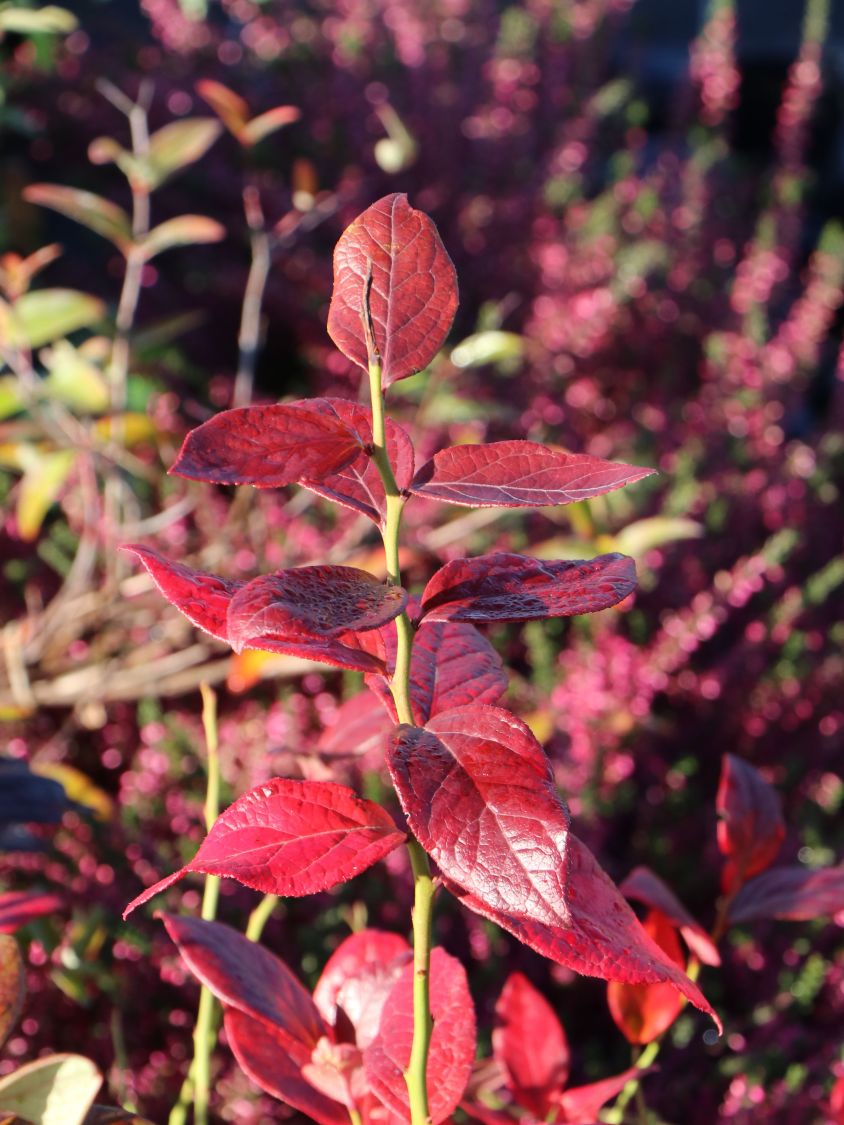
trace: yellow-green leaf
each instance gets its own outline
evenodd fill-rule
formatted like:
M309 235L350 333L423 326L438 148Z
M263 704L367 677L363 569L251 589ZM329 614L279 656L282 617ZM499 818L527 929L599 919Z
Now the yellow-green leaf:
M4 1043L19 1017L25 995L25 971L18 944L14 937L8 934L0 934L0 1047Z
M14 1113L39 1125L82 1125L102 1083L102 1077L94 1063L82 1056L71 1054L55 1054L25 1064L10 1074L0 1079L0 1111Z
M130 218L122 208L93 193L65 186L37 182L24 189L23 196L29 202L53 209L76 221L111 241L125 253L132 241Z
M101 789L83 772L64 763L52 762L36 763L32 767L32 772L40 776L50 778L60 783L70 801L90 809L100 821L106 821L112 818L114 811L114 804L110 797Z
M524 351L524 340L520 335L500 330L488 330L477 333L466 338L452 350L450 358L453 364L460 368L469 368L493 364L510 363L521 359Z
M69 11L61 7L49 5L39 9L33 9L9 7L0 10L0 30L25 35L44 33L51 34L66 34L74 30L79 25L76 17Z
M36 539L48 510L56 500L75 462L78 453L74 450L60 450L53 452L39 454L35 463L26 469L18 490L16 513L18 532L21 538L27 541Z
M104 303L96 297L75 290L55 288L31 291L21 296L11 307L11 335L13 344L34 348L53 342L81 328L90 326L103 317L105 310Z
M66 340L59 340L52 348L41 351L40 357L48 371L43 386L47 396L78 412L97 414L107 410L110 402L109 390L103 372L81 352Z
M636 558L640 557L648 551L678 540L701 538L704 530L702 525L690 519L680 517L674 518L658 516L639 520L626 526L614 536L612 549Z
M0 378L0 420L7 418L19 412L24 406L16 376L8 375Z
M150 139L147 167L148 183L151 189L157 187L171 175L199 159L210 147L221 133L222 125L212 118L186 118L171 123L154 133Z
M94 433L102 441L119 440L122 445L128 448L145 441L153 439L156 435L156 428L153 420L148 416L141 413L132 412L112 417L104 417L96 420L93 424Z
M153 229L144 240L142 244L145 259L149 260L166 250L177 246L216 242L225 237L225 228L219 223L209 217L197 215L182 215L166 221Z

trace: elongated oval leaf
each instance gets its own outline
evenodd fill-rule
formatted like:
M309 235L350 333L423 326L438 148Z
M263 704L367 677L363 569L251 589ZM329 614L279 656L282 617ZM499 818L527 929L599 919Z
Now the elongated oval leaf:
M62 910L66 904L61 897L53 893L33 891L13 891L0 894L0 934L11 934L35 919Z
M367 929L353 934L344 940L327 962L313 993L314 1002L328 1024L339 1029L342 1022L347 1022L354 1030L354 1042L361 1049L367 1047L377 1035L384 1003L411 954L409 945L401 935L384 931Z
M38 348L95 323L103 317L105 312L104 302L95 297L72 289L52 288L32 291L21 296L12 306L11 321L14 344L32 348Z
M754 767L729 753L724 758L716 800L716 807L719 817L717 836L720 851L728 858L722 876L722 886L726 894L734 892L749 878L765 870L776 858L786 834L779 795Z
M359 436L338 418L326 414L306 403L242 407L219 413L189 433L170 472L187 478L223 484L250 484L260 488L274 488L294 483L302 477L321 478L350 464L362 450Z
M407 593L400 587L386 584L365 571L346 566L308 566L282 571L254 579L235 594L229 606L228 617L229 640L236 652L247 646L260 647L263 637L337 637L349 632L358 633L379 628L400 614L407 602Z
M689 948L703 963L714 966L720 965L721 959L717 949L708 935L663 880L645 866L639 866L630 872L619 888L626 898L638 901L666 916L680 931Z
M496 707L475 704L435 715L424 728L401 725L395 729L388 752L388 766L411 829L445 875L495 908L554 926L568 925L566 845L569 817L552 783L547 758L527 726L507 711Z
M535 507L573 503L609 492L650 475L655 470L606 461L584 454L569 453L528 441L510 440L485 444L468 444L445 449L420 468L410 486L410 491L419 495L467 506Z
M17 941L3 931L0 935L0 1048L4 1044L10 1032L15 1025L21 1012L26 991L26 980L25 969Z
M351 509L362 513L379 525L383 525L386 515L386 498L378 467L367 452L361 452L349 464L335 472L328 473L317 479L300 479L299 483L304 487ZM312 407L327 416L336 418L356 434L362 451L371 445L373 439L370 410L356 403L336 399L320 398L309 401ZM414 459L413 447L406 432L390 419L386 419L387 451L399 489L406 490L413 475Z
M199 159L211 146L221 133L222 128L219 122L212 118L184 118L165 125L150 137L145 178L150 189L156 188L174 173Z
M21 35L54 34L68 34L78 26L78 21L75 15L66 9L53 5L47 5L37 9L9 6L0 11L0 31L17 33Z
M16 515L18 533L23 541L32 542L37 538L45 517L58 498L75 465L78 455L75 449L39 453L38 459L25 473L20 483L17 496Z
M220 640L228 641L227 613L229 605L235 593L243 587L244 583L226 579L196 570L168 559L155 550L136 544L120 547L137 557L150 575L161 594L195 625Z
M382 383L385 387L422 369L434 358L450 329L458 301L455 271L432 221L425 214L412 208L403 194L391 194L378 201L359 216L340 237L334 252L334 287L328 320L328 332L335 344L349 358L366 370L370 361L364 324L368 305L377 356L382 368Z
M240 135L241 143L251 146L257 144L278 129L298 121L301 116L301 112L298 108L293 106L284 105L275 107L251 119L244 127Z
M54 1054L24 1064L11 1073L0 1079L0 1109L41 1125L82 1125L103 1080L95 1064L88 1059L74 1054Z
M584 975L635 983L671 982L693 1005L711 1016L720 1030L720 1021L698 988L662 951L645 932L632 910L586 846L570 832L568 836L569 878L567 900L571 917L567 925L551 925L493 908L476 894L465 891L451 879L445 880L449 888L467 908L493 921L530 947L552 960Z
M178 874L192 872L229 877L257 891L278 895L301 896L325 890L362 872L402 843L405 837L385 810L373 802L357 797L351 789L332 783L275 778L244 794L219 816L192 860ZM124 916L176 881L169 876L145 891L127 906Z
M766 919L809 920L844 912L844 865L815 869L793 865L774 867L746 883L739 892L729 908L729 922L737 924Z
M494 1057L503 1068L509 1088L516 1102L540 1120L545 1120L568 1079L570 1054L564 1030L550 1005L521 973L512 973L508 978L495 1006L496 1024L492 1037Z
M430 959L430 991L433 1026L426 1072L431 1120L436 1125L445 1120L457 1106L468 1082L475 1053L476 1037L474 1010L465 971L459 961L435 947ZM401 1120L408 1121L409 1103L404 1074L410 1059L414 1027L413 1012L414 965L410 963L403 970L386 1000L377 1037L364 1051L364 1065L370 1086L385 1106Z
M208 79L202 79L195 84L196 91L212 107L228 130L238 137L247 122L249 114L249 108L247 102L239 95L221 83Z
M631 984L611 980L608 985L607 999L610 1012L618 1028L631 1044L646 1045L661 1035L673 1024L683 1007L683 998L671 983ZM672 961L683 969L684 959L675 927L661 911L651 910L643 921L643 929Z
M546 561L513 554L500 553L449 562L433 575L423 592L420 617L428 621L467 621L471 622L522 621L596 612L616 605L636 587L635 565L632 559L616 554L603 555L588 561Z
M108 200L89 192L65 186L37 182L24 188L23 196L28 202L50 208L72 219L109 240L125 253L132 242L131 220L124 210Z
M206 216L186 214L168 220L152 229L144 239L142 245L143 253L146 260L150 260L164 251L179 246L217 242L225 237L225 228L218 222Z

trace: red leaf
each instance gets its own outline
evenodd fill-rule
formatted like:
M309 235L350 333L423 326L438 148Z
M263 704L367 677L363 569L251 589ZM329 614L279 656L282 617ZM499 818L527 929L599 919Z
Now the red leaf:
M348 632L362 632L379 628L400 614L407 603L407 593L400 587L386 584L365 571L345 566L305 566L258 577L237 591L230 604L228 614L229 642L238 653L245 647L262 648L265 641L293 639L299 643L308 640L339 637Z
M422 726L434 714L473 703L495 703L506 690L508 681L500 657L490 643L472 625L453 622L426 622L422 623L416 634L412 651L410 681L411 704L415 720ZM395 721L396 715L388 683L382 675L369 676L367 682ZM395 639L392 634L386 637L388 668L394 665Z
M339 419L312 407L311 403L291 403L237 408L221 412L190 432L170 473L197 480L226 484L250 484L260 488L274 488L294 483L303 477L318 478L337 471L355 459L361 451L359 436Z
M65 905L64 900L56 894L32 891L28 892L13 892L0 893L0 933L13 933L35 919L64 909Z
M496 707L475 704L435 715L424 728L401 725L395 729L388 752L388 766L411 829L444 874L490 907L557 927L568 925L566 844L569 817L553 786L547 759L528 727L507 711Z
M243 582L229 580L195 570L166 558L154 550L140 545L125 545L120 549L133 553L141 561L162 595L196 626L220 640L228 641L227 617L229 605L235 593L244 586Z
M389 814L375 803L356 796L352 790L330 782L272 779L239 798L218 818L192 860L180 870L182 875L192 872L233 878L252 889L277 895L300 896L323 891L362 872L402 843L406 836L398 830ZM132 900L123 917L175 881L170 875Z
M815 869L789 865L776 867L744 884L729 909L729 922L735 924L774 918L792 920L810 920L844 911L844 865Z
M465 971L459 961L436 947L432 952L430 966L430 989L433 1029L426 1071L432 1125L443 1122L457 1106L469 1079L476 1043L474 1010ZM409 1064L413 1035L413 995L414 965L406 965L386 1000L377 1037L364 1052L365 1069L371 1088L389 1110L403 1120L408 1121L409 1101L403 1074Z
M250 1079L264 1091L293 1107L321 1125L349 1125L349 1113L343 1104L327 1096L309 1083L301 1071L310 1064L314 1048L306 1048L297 1043L291 1045L287 1036L277 1027L234 1008L225 1008L224 1024L227 1040L237 1062Z
M716 808L720 818L717 828L718 845L728 860L722 875L722 887L726 895L734 893L746 880L769 867L779 852L785 833L779 793L748 763L727 753L724 758L716 800Z
M586 846L570 832L568 838L569 873L567 903L571 914L569 925L554 926L491 907L476 895L463 890L451 880L445 880L451 891L469 908L493 921L544 956L581 974L632 983L656 983L668 980L699 1009L709 1014L720 1029L721 1023L698 988L660 949L644 931L632 910Z
M318 480L302 479L298 482L305 488L363 514L381 526L386 518L386 499L379 471L371 456L362 451L352 462L335 473L324 475ZM323 414L335 417L355 432L362 448L371 445L373 440L370 410L359 404L337 399L314 399L309 402ZM399 489L406 490L413 476L414 464L413 446L406 432L388 417L386 421L386 435L387 451Z
M291 1050L306 1051L308 1057L318 1041L328 1030L309 994L283 962L267 950L226 925L186 916L161 914L162 921L191 973L224 1004L243 1012L252 1018L273 1025L289 1044Z
M409 487L412 493L470 507L500 506L505 507L535 507L576 502L609 492L653 474L655 470L602 460L585 454L574 454L525 440L510 440L484 444L465 444L441 450L417 472Z
M392 729L395 722L373 698L369 690L364 690L341 705L330 725L323 730L317 741L315 749L321 754L333 757L347 755L358 757L368 756L374 760L376 753L380 759L383 752L388 734Z
M647 1071L642 1068L633 1067L613 1077L587 1085L566 1090L560 1097L561 1116L557 1119L570 1125L591 1125L598 1120L599 1111L608 1101L618 1095L632 1079L641 1078Z
M270 652L281 653L332 665L337 667L368 672L381 671L384 667L384 648L382 639L376 630L361 634L343 633L336 639L310 637L306 634L283 636L266 634L244 646Z
M432 360L443 343L453 320L458 300L455 271L432 221L422 212L411 208L405 194L391 194L374 203L345 230L334 251L334 288L328 319L328 333L340 351L367 371L369 358L364 322L367 293L375 346L382 364L382 383L385 387L422 369Z
M492 1037L494 1055L504 1069L509 1087L517 1103L539 1119L544 1120L553 1106L568 1077L570 1058L567 1040L563 1029L552 1008L545 999L521 973L513 973L508 978L495 1007L497 1022Z
M840 1076L834 1083L830 1093L829 1104L829 1109L834 1125L844 1125L844 1076Z
M661 912L679 929L689 948L703 963L713 966L720 966L721 960L718 951L709 936L678 899L673 892L655 873L645 866L639 866L628 875L619 888L626 898L638 901Z
M630 1043L644 1045L659 1037L676 1019L683 1007L683 999L671 983L635 984L609 981L607 993L608 1006L614 1021ZM683 968L684 959L675 927L661 911L651 910L643 922L643 929L673 962Z
M586 561L545 561L514 554L498 553L471 559L457 559L444 565L428 582L422 597L421 616L429 621L522 621L595 612L616 605L636 587L635 565L632 559L618 554L608 554Z
M324 968L313 994L315 1004L329 1025L337 1027L340 1018L346 1018L354 1030L356 1046L366 1048L376 1038L384 1003L411 953L408 943L398 934L375 930L364 930L347 937L332 955Z

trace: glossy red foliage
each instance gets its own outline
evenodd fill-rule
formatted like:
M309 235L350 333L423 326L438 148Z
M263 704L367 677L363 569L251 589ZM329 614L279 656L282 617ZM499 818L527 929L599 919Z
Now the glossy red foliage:
M645 866L639 866L630 872L619 888L626 898L639 902L662 913L672 924L678 928L690 950L705 964L716 966L720 965L721 959L717 949L706 932L664 882L655 873Z
M228 631L227 618L229 605L235 593L243 587L244 583L197 571L187 566L168 559L155 550L139 545L126 545L121 548L132 553L139 559L153 580L160 593L195 625L220 640L228 641Z
M655 470L606 461L584 454L573 454L528 441L509 440L484 444L465 444L442 450L419 469L410 486L410 491L419 495L466 506L536 507L571 503L601 495L652 474Z
M0 895L0 933L13 933L37 918L57 912L66 908L66 904L60 896L52 893L32 891L10 891Z
M390 932L367 929L353 934L344 940L326 963L313 994L314 1002L328 1024L341 1029L345 1023L353 1030L355 1044L361 1048L367 1047L377 1035L384 1003L411 955L410 947L402 936Z
M334 251L334 286L327 327L332 340L345 355L366 370L371 358L381 360L383 387L423 369L435 357L451 326L458 300L455 270L432 221L422 212L411 207L405 194L391 194L375 202L346 229ZM370 358L365 323L368 303L376 355Z
M307 402L241 407L221 412L188 433L170 473L192 479L223 484L249 484L262 488L273 488L291 484L304 477L313 478L336 472L357 458L362 448L359 435L338 417Z
M396 617L406 605L408 594L400 587L386 584L365 571L345 566L305 566L258 577L239 589L232 598L228 613L228 640L237 652L245 647L262 648L264 640L329 638L376 629Z
M376 464L368 453L362 451L345 467L318 477L298 480L301 485L326 498L363 514L377 524L382 524L386 515L386 499L383 484ZM359 404L339 399L315 399L310 402L320 413L337 418L355 432L363 449L371 445L373 438L372 433L371 410ZM387 452L399 490L408 489L414 470L414 452L410 439L404 429L388 417L386 421Z
M426 1071L431 1117L434 1125L444 1121L458 1105L468 1082L476 1044L475 1015L465 971L459 961L435 947L430 959L430 992L433 1029ZM402 971L385 1002L377 1036L364 1053L364 1065L370 1086L388 1109L404 1121L408 1120L409 1104L404 1074L410 1059L413 1035L413 990L414 966L410 962Z
M722 877L722 886L725 893L733 893L748 879L769 867L779 852L785 833L780 799L775 789L748 763L728 753L724 758L716 800L716 807L719 817L717 837L720 850L727 858Z
M617 1026L632 1044L644 1045L659 1037L675 1020L682 1009L684 1000L671 983L633 984L610 980L607 990L607 998L610 1012ZM675 927L661 911L651 909L643 922L643 929L669 958L682 969L685 963Z
M464 905L496 923L542 955L581 974L632 983L669 982L697 1007L712 1016L720 1029L720 1021L698 988L662 951L645 932L621 894L582 842L569 832L568 841L569 870L567 903L570 913L569 925L551 925L514 913L491 907L478 896L462 889L452 879L446 879L447 885Z
M631 558L617 554L604 555L588 561L545 561L514 554L500 553L449 562L433 575L422 595L421 618L430 621L466 621L470 622L523 621L589 613L608 608L623 600L636 586L635 564Z
M508 978L495 1006L496 1024L492 1037L494 1057L504 1069L507 1085L517 1103L540 1120L545 1120L568 1078L570 1062L569 1046L563 1028L548 1002L521 973L513 973Z
M362 798L344 786L322 781L302 781L274 778L243 795L219 816L192 860L180 870L180 876L193 872L233 878L252 889L278 895L300 896L319 892L357 875L401 844L405 837L382 806ZM127 908L124 916L174 882L171 875L138 896Z
M567 886L567 858L568 814L556 792L545 755L528 727L509 712L497 707L475 704L435 715L424 728L401 725L394 732L388 752L388 766L411 829L445 875L491 907L556 926L568 925Z
M495 703L507 689L507 678L500 658L492 646L473 625L464 623L423 621L416 634L411 658L410 689L411 705L415 721L421 725L439 712L473 703ZM396 714L387 679L380 674L367 677L367 682L395 721ZM388 634L387 641L388 668L394 661L394 641Z
M774 867L746 883L731 904L728 916L731 923L736 924L768 919L810 920L844 911L844 865L814 869L793 865Z
M631 1080L642 1077L647 1071L633 1067L607 1079L562 1091L559 1100L559 1110L555 1121L569 1125L594 1125L598 1120L600 1111L609 1101L617 1096Z

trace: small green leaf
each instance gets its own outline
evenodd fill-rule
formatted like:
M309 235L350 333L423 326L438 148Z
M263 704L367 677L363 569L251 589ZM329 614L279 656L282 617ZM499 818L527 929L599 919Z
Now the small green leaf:
M150 139L147 167L148 186L153 189L159 186L170 176L203 156L221 133L222 125L212 118L187 118L172 122L156 132Z
M16 1114L39 1125L82 1125L87 1114L102 1083L102 1077L93 1062L81 1056L72 1054L55 1054L25 1064L0 1080L0 1106L4 1112Z
M22 410L25 405L21 395L17 378L13 375L8 375L0 378L0 420L6 419Z
M54 288L33 291L23 295L11 306L10 333L12 342L18 346L36 348L61 338L81 328L91 326L104 315L105 309L104 303L96 297L74 290Z
M216 242L225 237L225 228L219 223L209 217L197 215L182 215L166 221L153 229L143 241L142 248L145 259L149 260L168 249L179 246Z
M77 457L76 450L61 450L54 452L37 454L37 460L24 474L19 487L16 511L18 533L23 540L30 542L36 539L48 511L57 498L72 469Z
M23 196L29 202L53 209L78 222L109 240L125 253L132 241L130 218L123 209L96 194L64 186L37 182L24 189Z
M688 518L652 517L639 520L626 526L613 537L613 549L638 559L648 551L678 540L700 538L704 531L702 525Z
M25 35L44 33L51 34L66 34L74 30L79 25L76 17L69 11L60 7L50 5L39 9L31 9L10 7L0 10L0 30Z
M505 363L509 364L521 360L524 350L524 338L515 333L498 330L487 330L469 336L454 348L451 353L451 363L460 368L466 368Z
M43 385L48 397L78 412L97 414L107 410L110 402L109 390L104 376L100 369L66 340L59 340L51 349L43 351L40 356L48 371Z

